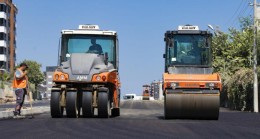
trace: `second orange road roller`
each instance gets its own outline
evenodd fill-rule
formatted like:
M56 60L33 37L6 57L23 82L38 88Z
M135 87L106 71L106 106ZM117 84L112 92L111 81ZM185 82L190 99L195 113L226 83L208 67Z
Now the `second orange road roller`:
M166 43L164 58L165 58L165 71L163 75L163 79L164 105L164 115L166 119L180 119L184 118L195 119L218 119L219 115L220 95L221 88L222 90L221 78L219 74L213 72L212 61L211 48L211 44L212 34L208 31L199 30L199 26L185 25L183 26L179 26L177 30L171 30L166 32L164 39Z
M143 91L142 100L150 100L150 85L143 85Z

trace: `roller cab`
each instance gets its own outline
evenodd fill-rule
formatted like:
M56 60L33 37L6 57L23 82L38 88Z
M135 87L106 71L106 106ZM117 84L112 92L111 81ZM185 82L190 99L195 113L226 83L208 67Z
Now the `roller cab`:
M178 30L168 31L165 34L165 39L166 44L164 57L165 59L165 71L163 75L163 88L165 101L164 102L164 115L166 119L178 118L201 119L218 119L219 113L219 102L220 92L222 88L221 79L218 73L213 73L211 51L211 40L212 34L207 31L201 31L198 26L185 25L187 26L179 26Z
M79 29L74 29L62 30L59 52L59 60L58 64L59 66L54 73L53 78L54 86L53 84L51 99L51 117L56 118L63 117L64 112L66 109L66 116L70 118L83 117L90 117L97 116L101 118L107 118L111 116L119 116L120 114L119 102L120 96L120 84L118 68L119 67L118 42L117 34L115 31L105 30L100 30L98 25L79 25Z

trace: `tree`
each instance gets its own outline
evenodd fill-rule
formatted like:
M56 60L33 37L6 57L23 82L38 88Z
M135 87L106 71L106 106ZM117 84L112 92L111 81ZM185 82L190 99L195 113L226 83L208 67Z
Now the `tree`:
M0 88L3 89L4 89L4 85L5 83L10 81L11 77L11 75L7 72L0 72L0 79L1 83Z
M252 17L247 17L245 18L240 18L239 23L240 21L240 29L230 28L228 33L223 33L213 37L212 49L213 55L213 65L216 72L220 73L222 78L223 86L223 90L221 94L221 102L223 106L223 100L226 101L228 100L229 106L234 109L241 110L252 110L252 105L253 99L252 95L253 81L252 67L253 61L252 63L253 57L252 51L253 45L253 38ZM258 44L258 55L260 51ZM258 56L258 62L260 59ZM259 67L258 72L259 74Z
M224 33L217 36L213 37L213 42L212 46L213 56L214 61L213 62L213 67L214 65L216 71L220 72L223 74L228 75L232 75L242 67L246 67L248 68L252 66L252 56L253 36L253 32L251 28L246 28L242 31L234 29L235 28L230 28L229 30L229 34Z

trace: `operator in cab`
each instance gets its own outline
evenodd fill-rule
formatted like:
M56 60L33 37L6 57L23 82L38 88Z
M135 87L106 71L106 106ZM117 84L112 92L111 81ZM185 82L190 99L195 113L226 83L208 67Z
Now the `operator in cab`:
M89 48L88 52L91 53L95 53L101 55L103 52L101 45L100 45L96 43L96 39L92 38L91 40L91 44L92 44Z

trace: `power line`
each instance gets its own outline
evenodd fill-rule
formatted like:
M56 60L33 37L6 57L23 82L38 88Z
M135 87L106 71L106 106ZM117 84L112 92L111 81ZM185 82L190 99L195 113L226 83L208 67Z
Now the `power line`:
M244 14L247 10L249 7L247 0L245 4L244 2L244 6L243 6L238 14L234 20L233 18L233 21L231 25L232 26L234 26L238 24L240 22L236 21L241 17L243 16L241 15L245 15Z
M243 3L243 0L241 0L241 1L238 7L234 13L230 19L229 17L229 20L225 23L228 24L229 24L235 16L239 10Z
M247 12L246 16L252 15L253 14L252 11L253 13L253 8L252 8Z

